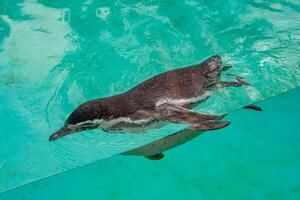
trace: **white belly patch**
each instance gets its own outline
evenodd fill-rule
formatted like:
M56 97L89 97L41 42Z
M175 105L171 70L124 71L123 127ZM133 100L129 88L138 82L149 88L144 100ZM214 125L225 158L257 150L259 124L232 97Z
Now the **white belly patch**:
M162 120L155 120L155 117L151 117L143 119L135 120L133 120L129 117L122 117L113 119L113 116L111 116L111 119L107 120L99 119L89 120L73 125L68 125L76 129L76 127L82 127L97 126L100 128L110 131L119 132L144 132L148 129L161 127L167 124L167 122ZM213 93L210 91L208 91L203 94L197 97L193 97L188 99L177 99L165 98L160 100L156 103L156 107L161 105L165 103L169 103L174 104L180 106L189 105L187 104L195 103L199 102L209 97Z
M151 123L151 121L154 121L153 118L142 119L138 120L132 120L131 118L127 117L121 117L119 118L107 120L99 119L89 120L73 125L69 125L71 129L72 128L88 126L98 126L98 127L109 131L122 132L143 132L147 129L153 126L156 123Z
M212 91L207 91L203 94L199 95L199 96L186 99L177 99L165 98L160 100L156 103L156 107L165 103L169 103L177 105L182 106L193 103L199 102L207 98L212 95Z

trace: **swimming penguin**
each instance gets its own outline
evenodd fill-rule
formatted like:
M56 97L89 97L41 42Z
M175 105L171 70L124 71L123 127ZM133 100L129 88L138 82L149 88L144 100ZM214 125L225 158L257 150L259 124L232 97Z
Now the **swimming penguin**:
M228 82L222 81L220 77L221 72L230 68L232 66L222 66L222 62L220 57L216 55L203 61L202 63L179 69L171 70L153 77L145 81L128 91L114 96L92 100L82 104L71 113L67 119L63 127L54 133L49 137L49 141L53 141L70 134L81 131L98 128L111 132L136 132L144 131L150 127L161 126L168 122L173 123L182 123L191 125L186 130L191 130L204 131L220 129L228 126L231 122L219 120L225 115L213 115L189 110L206 99L219 89L231 86L248 86L249 84L240 77L236 76L236 81Z

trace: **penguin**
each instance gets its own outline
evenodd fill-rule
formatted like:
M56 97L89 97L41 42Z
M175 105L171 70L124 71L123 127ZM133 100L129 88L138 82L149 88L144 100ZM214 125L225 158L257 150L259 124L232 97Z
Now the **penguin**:
M221 120L226 114L214 115L206 113L194 112L191 109L211 96L212 94L225 87L231 87L250 86L242 77L235 76L236 81L222 81L220 76L222 72L228 70L232 66L222 66L222 61L220 56L214 55L197 64L183 68L171 70L157 75L141 83L127 91L113 96L91 100L80 105L69 115L62 128L55 132L49 137L49 141L53 141L68 135L82 131L99 128L109 132L143 132L150 128L156 127L160 127L168 123L180 123L189 125L186 130L193 131L209 131L223 128L229 125L230 121Z

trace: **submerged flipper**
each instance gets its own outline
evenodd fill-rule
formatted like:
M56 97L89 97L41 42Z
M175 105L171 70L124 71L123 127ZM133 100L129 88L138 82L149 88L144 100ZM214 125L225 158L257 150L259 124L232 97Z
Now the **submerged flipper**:
M258 106L251 104L249 105L244 107L244 109L251 109L257 111L262 111L262 108Z
M147 158L151 160L159 160L163 158L164 158L164 154L163 153L159 153L157 154L145 156Z
M216 120L225 116L226 115L212 115L201 113L194 112L177 105L168 103L165 103L157 107L156 111L159 112L161 118L165 119L171 122L175 123L194 124L201 121Z
M174 104L166 103L157 107L156 111L159 112L161 118L169 121L175 123L180 123L189 124L193 125L187 129L194 130L199 130L203 131L210 130L214 130L223 128L230 124L230 122L226 121L214 121L222 118L226 115L212 115L201 113L194 112Z

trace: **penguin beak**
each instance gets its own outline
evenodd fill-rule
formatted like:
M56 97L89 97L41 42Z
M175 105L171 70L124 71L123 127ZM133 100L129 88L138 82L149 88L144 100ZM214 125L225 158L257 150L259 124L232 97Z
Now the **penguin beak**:
M49 141L53 141L65 136L75 132L75 130L67 128L65 125L64 127L63 127L54 133L49 137Z

